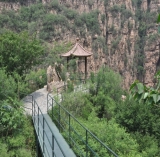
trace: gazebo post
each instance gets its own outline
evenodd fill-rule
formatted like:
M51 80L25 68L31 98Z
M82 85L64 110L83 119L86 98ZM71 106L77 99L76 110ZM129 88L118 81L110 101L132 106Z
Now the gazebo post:
M87 78L87 57L85 57L85 82Z

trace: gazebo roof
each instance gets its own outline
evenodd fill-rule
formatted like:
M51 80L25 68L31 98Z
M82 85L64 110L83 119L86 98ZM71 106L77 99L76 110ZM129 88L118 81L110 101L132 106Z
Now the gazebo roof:
M75 56L87 57L92 55L92 53L87 51L78 43L76 43L74 47L68 52L61 55L62 56L64 57Z

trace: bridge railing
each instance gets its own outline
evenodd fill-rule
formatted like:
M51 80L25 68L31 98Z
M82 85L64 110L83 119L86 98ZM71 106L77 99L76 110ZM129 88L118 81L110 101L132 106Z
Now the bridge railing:
M66 157L65 154L65 153L58 142L58 141L54 135L53 131L51 130L50 126L47 121L38 105L36 101L34 100L32 95L29 96L31 96L31 100L30 103L32 103L32 108L30 108L32 111L32 116L33 122L37 136L39 140L39 145L40 143L42 153L44 157L58 157L55 152L55 144L61 152L61 154L64 155L60 157ZM48 135L48 130L46 133L45 127L47 127L50 133ZM49 135L51 136L48 136Z
M76 151L74 152L80 157L91 157L89 156L96 157L105 157L107 153L108 154L107 157L110 156L118 157L118 155L107 146L100 140L90 131L85 127L71 114L60 104L56 102L56 100L49 94L48 93L47 100L47 106L48 112L52 119L59 129L60 132L62 133L72 149ZM98 147L99 150L96 149L98 148L94 148L94 143L96 143L99 148ZM99 151L100 151L101 149L103 153L100 156L98 152ZM81 131L81 135L80 133Z
M59 93L63 93L62 92L67 90L68 86L67 82L64 82L64 85L61 86L57 88L56 89L57 97ZM72 80L72 83L77 86L77 85L84 84L86 83L86 79L76 79Z

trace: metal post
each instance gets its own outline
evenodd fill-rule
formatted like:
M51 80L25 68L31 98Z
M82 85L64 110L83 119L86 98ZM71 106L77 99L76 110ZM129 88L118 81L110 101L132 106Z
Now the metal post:
M48 99L49 95L47 93L47 114L48 112L48 101L49 97Z
M88 131L86 129L86 157L88 157Z
M38 137L39 135L39 107L38 109Z
M53 97L52 99L52 121L53 119Z
M59 106L59 133L60 131L60 104Z
M52 157L55 157L54 154L55 156L54 151L54 135L52 133Z
M32 119L33 117L33 98L32 100Z
M32 108L32 118L33 116L33 96L31 95Z
M42 151L44 155L44 116L43 118L43 151Z
M35 124L35 100L34 102L34 126Z
M69 116L69 143L72 148L71 141L71 139L70 141L71 137L71 133L70 122L70 113Z
M37 157L39 157L39 147L38 138L36 134L36 145Z

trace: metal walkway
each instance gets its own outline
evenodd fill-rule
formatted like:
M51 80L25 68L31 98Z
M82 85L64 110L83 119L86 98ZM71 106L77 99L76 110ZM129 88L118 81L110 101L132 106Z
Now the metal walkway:
M59 131L55 125L52 121L48 114L43 114L40 108L37 103L34 99L32 95L31 97L32 101L31 100L32 106L32 117L35 130L38 140L41 150L43 157L76 157L76 156L70 148L67 143L63 137L59 132Z
M42 97L41 92L38 96L42 99L36 99L36 95L34 95L34 93L27 98L25 102L32 104L32 108L28 109L30 110L30 115L32 115L32 118L35 130L37 136L37 140L39 144L42 154L43 157L77 157L75 156L82 157L90 157L88 156L97 157L104 157L109 156L113 157L117 157L119 156L115 153L107 146L101 141L91 132L86 128L72 115L64 108L60 104L56 102L52 95L51 96L48 92L47 97ZM98 154L98 150L92 147L91 141L93 141L99 145L98 147L104 150L104 154L102 155ZM40 106L42 107L42 104L46 105L47 110L42 112ZM76 156L74 153L71 149L75 150L76 148ZM66 141L64 138L61 134L65 135ZM39 157L38 152L37 150L37 157ZM77 124L75 128L73 124ZM84 134L80 134L80 129L82 133ZM54 124L56 122L57 126ZM81 147L78 145L81 144ZM60 99L62 99L61 96ZM48 114L49 112L50 116Z

